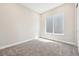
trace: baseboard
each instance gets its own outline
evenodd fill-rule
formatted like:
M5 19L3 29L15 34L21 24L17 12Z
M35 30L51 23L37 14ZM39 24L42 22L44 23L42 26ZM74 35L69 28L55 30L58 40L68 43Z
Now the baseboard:
M58 40L54 40L42 37L39 38L41 38L53 41L62 43L70 45L77 47L77 45L73 43L64 41L60 40L62 41Z
M31 39L22 41L10 44L0 47L0 50L3 49L10 47L21 44L29 41L35 39L33 38Z

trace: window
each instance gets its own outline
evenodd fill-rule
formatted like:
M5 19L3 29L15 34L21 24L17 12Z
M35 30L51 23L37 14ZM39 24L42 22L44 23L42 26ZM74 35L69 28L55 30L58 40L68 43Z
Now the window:
M58 15L51 16L47 16L46 19L46 33L61 34L64 34L64 14L56 14Z
M46 32L51 33L53 33L53 24L52 21L53 23L53 18L50 16L49 15L46 19Z

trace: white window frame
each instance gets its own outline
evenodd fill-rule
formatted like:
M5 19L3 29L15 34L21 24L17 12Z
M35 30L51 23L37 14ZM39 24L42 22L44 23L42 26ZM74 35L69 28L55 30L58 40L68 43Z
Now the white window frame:
M53 18L53 32L52 33L46 32L46 24L47 22L46 21L47 17L51 17L49 16L47 16L45 20L45 32L46 34L50 34L51 36L51 34L56 35L64 35L64 13L60 13L62 14L57 14L53 16L50 16ZM63 15L63 33L55 33L54 30L54 17L59 15Z

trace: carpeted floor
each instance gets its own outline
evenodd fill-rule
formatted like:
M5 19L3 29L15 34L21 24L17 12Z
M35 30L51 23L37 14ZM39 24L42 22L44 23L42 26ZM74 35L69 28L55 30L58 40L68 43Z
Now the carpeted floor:
M51 41L46 41L38 40L34 39L34 40L29 41L25 43L18 45L8 48L0 50L0 56L78 56L79 55L77 49L77 47L73 46L60 43Z

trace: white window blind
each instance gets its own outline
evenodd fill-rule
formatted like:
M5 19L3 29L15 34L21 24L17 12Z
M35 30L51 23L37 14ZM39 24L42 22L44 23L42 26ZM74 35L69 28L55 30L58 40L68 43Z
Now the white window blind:
M46 19L46 31L47 33L60 34L64 34L64 14L56 14L58 15L51 16L47 16Z
M53 33L53 24L52 21L53 23L53 18L50 16L49 15L46 19L46 32L51 33Z

